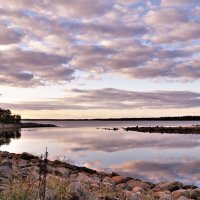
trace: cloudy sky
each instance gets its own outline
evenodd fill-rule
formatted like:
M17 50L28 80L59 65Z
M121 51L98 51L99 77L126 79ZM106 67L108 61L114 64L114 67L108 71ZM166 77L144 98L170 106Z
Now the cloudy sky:
M15 113L19 113L25 118L84 118L107 117L140 117L186 115L198 115L200 111L200 6L199 0L84 0L0 0L0 107L12 109Z

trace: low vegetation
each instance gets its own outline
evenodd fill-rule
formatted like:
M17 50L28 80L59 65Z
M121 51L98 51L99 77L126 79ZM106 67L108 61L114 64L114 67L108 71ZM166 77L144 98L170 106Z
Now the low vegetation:
M36 184L26 179L23 179L19 177L15 177L15 178L7 180L6 181L4 184L3 188L2 188L3 190L4 191L0 192L0 199L3 200L36 200L37 198L37 189Z
M48 180L47 181L46 192L46 196L45 200L88 200L88 198L94 199L94 197L98 197L98 199L105 200L125 200L127 199L125 194L121 191L116 189L114 190L105 186L98 187L91 184L86 184L82 183L78 189L77 187L75 191L73 183L71 183L69 179L63 179L49 176ZM19 178L14 178L6 182L5 185L4 189L0 194L0 200L41 200L38 195L38 183L24 179L17 177Z

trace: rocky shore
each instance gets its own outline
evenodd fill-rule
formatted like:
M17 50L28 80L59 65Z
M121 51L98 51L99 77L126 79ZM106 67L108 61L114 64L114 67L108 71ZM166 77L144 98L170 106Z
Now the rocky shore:
M140 180L128 177L121 176L116 173L109 173L100 172L84 167L79 167L63 162L57 160L53 161L48 160L47 165L47 178L46 193L47 199L86 200L154 200L158 199L165 200L177 200L196 199L200 199L200 189L193 185L185 185L179 182L165 182L156 184L148 182L144 182ZM13 199L8 197L13 194L13 191L20 191L20 193L30 191L25 199L30 200L37 199L37 190L39 182L39 167L40 159L36 156L27 153L17 154L6 152L0 152L0 199ZM4 195L8 195L7 198L3 198ZM23 181L20 185L19 179ZM15 198L16 200L16 195L14 192ZM26 187L26 190L22 189ZM25 183L27 183L27 188Z
M170 127L160 126L142 127L137 126L133 127L122 127L121 129L127 131L135 131L139 132L154 133L160 133L177 134L200 134L200 126L198 125L194 126L184 127L181 126L177 127ZM112 130L116 131L120 130L120 128L103 128L106 130Z

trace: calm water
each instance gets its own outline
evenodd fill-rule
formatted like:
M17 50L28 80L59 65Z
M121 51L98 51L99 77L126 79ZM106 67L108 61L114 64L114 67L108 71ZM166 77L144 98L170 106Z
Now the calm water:
M102 129L97 129L97 127L107 127L140 126L160 125L169 126L179 126L199 124L199 122L126 122L114 122L92 121L88 122L84 121L77 122L73 121L69 122L44 122L51 123L61 126L58 128L47 128L21 129L21 137L13 135L10 139L6 140L7 144L1 142L0 151L6 151L20 153L25 151L34 154L39 155L45 151L46 146L49 152L49 158L52 159L58 158L80 166L86 166L94 169L109 171L116 171L135 178L139 178L143 180L156 182L161 181L171 181L175 180L190 184L195 184L200 186L200 135L183 135L153 134L133 132L126 132L121 130L116 132L112 131L106 131Z

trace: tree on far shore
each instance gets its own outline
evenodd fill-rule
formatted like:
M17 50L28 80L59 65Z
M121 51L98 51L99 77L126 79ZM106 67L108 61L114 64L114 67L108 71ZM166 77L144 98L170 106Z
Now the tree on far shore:
M20 123L21 121L21 115L17 114L12 114L12 113L9 109L3 110L5 109L0 108L0 123L6 123L4 124L11 123Z

